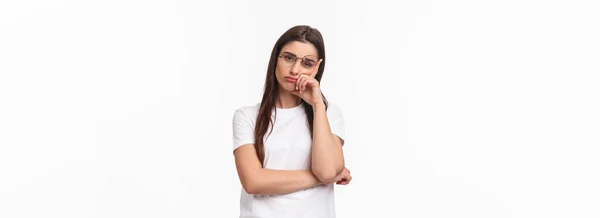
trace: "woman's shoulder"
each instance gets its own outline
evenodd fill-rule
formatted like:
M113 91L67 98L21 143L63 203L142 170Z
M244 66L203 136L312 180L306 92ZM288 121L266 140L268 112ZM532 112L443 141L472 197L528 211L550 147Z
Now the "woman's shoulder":
M260 104L261 103L257 103L252 105L247 105L241 106L235 109L234 116L235 117L237 117L242 116L250 118L255 118L257 115L259 110Z
M258 111L260 106L260 103L254 103L256 104L248 105L243 105L237 108L236 107L236 111L243 111L247 112Z

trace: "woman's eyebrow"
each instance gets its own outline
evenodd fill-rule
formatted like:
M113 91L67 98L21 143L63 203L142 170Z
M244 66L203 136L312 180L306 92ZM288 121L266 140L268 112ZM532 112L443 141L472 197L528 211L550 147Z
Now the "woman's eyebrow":
M297 55L293 53L286 51L282 52L285 53L295 56L296 58L297 56Z
M299 56L293 53L288 51L282 51L282 53L286 53L292 55L296 57L297 57ZM314 55L307 55L304 57L308 56L313 57L317 57Z

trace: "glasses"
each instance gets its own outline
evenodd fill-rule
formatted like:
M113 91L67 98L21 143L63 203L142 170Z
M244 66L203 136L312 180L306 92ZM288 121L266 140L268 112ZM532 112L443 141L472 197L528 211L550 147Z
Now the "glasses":
M281 58L281 63L285 66L289 67L294 65L297 61L299 58L296 57L296 55L290 53L284 52L282 54L277 57ZM304 56L306 57L301 58L301 64L304 68L311 69L315 67L317 63L317 59L315 56L311 55Z

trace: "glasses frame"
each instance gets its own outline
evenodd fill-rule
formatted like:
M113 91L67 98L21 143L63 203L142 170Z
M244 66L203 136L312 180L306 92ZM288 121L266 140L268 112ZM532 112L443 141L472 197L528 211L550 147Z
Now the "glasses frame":
M316 59L317 59L316 56L312 55L307 55L301 58L299 58L294 54L288 52L284 52L281 54L277 55L280 59L281 64L288 67L294 66L298 61L299 59L303 61L301 61L301 66L307 69L314 69L318 62L316 61L318 60L311 59L310 60L316 63L315 64L315 65L311 67L307 67L303 62L305 62L305 58L309 57L313 57ZM284 53L285 53L295 57L295 58L294 62L290 65L288 65L286 64L284 59L282 58L283 54Z

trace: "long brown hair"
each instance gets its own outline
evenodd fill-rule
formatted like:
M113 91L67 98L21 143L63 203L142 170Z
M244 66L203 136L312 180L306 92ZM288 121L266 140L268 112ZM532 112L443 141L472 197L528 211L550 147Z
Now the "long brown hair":
M264 148L265 135L270 126L274 127L274 120L271 119L271 116L275 110L275 101L279 93L279 89L278 82L276 78L276 68L279 54L283 46L292 41L296 41L313 44L316 48L320 59L323 59L316 75L315 79L320 82L322 77L326 61L324 43L321 33L317 29L304 25L299 25L289 29L278 39L273 48L270 58L266 76L263 95L258 114L254 131L255 141L254 145L259 159L264 166L265 153ZM303 100L302 105L307 116L307 122L309 126L311 136L312 138L313 122L314 116L312 106ZM328 103L322 93L323 100L327 108Z

